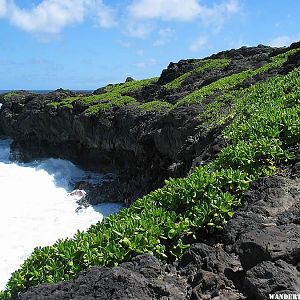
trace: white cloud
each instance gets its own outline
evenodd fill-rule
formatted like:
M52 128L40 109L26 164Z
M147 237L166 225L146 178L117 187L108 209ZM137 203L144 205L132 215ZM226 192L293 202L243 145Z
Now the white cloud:
M208 40L207 37L203 36L204 37L200 37L193 42L190 46L190 48L189 46L190 51L195 52L197 52L201 50L208 44Z
M44 0L40 3L31 9L22 9L12 0L0 0L0 14L7 19L14 25L25 31L33 33L37 33L56 34L63 30L66 27L74 24L83 22L86 17L90 15L95 17L99 25L103 27L112 27L115 23L113 18L111 9L105 6L101 0Z
M110 8L106 6L105 6L101 1L96 8L96 12L97 22L99 26L105 28L109 28L113 27L117 25L117 22L114 15L114 11Z
M135 30L131 28L128 29L129 35L137 37L146 37L154 29L148 26L146 31L143 24L146 22L157 19L165 21L177 21L186 22L198 20L201 20L204 25L212 27L212 30L218 32L223 26L228 17L239 12L240 8L239 0L219 0L218 4L208 5L200 4L199 0L132 0L131 4L127 8L128 14L128 18L131 24L134 24ZM159 39L154 43L159 44L163 41Z
M153 20L158 19L166 21L187 21L200 20L206 25L215 28L221 28L228 16L240 11L239 0L215 0L217 4L204 4L199 0L130 0L129 6L123 7L125 12L123 18L121 12L121 6L117 5L115 9L104 4L104 2L111 3L107 0L42 0L30 8L23 8L19 6L15 0L0 0L0 18L5 18L13 25L25 31L36 34L47 39L47 35L51 36L60 33L64 28L84 22L88 18L92 18L98 26L105 28L109 28L117 25L117 12L121 23L124 25L122 29L128 36L142 38L147 37L154 29L156 24ZM167 44L174 38L172 30L167 28L159 30L157 39L153 44L157 46Z
M216 4L212 6L201 5L200 2L196 0L134 0L128 8L130 15L137 20L154 19L160 19L168 21L191 21L198 18L202 19L205 23L210 24L214 22L220 22L222 23L227 15L237 13L240 9L239 0L224 0L220 4Z
M0 0L0 17L4 16L6 14L7 10L7 4L6 0Z
M150 19L159 18L167 20L178 20L185 21L193 19L201 12L201 7L197 0L143 0L139 1L135 0L129 7L129 11L132 16L138 19Z
M139 23L132 21L127 24L126 32L128 36L139 38L146 38L153 30L153 25L148 23Z
M167 28L159 30L158 35L158 39L154 42L154 46L161 46L165 45L169 43L173 40L175 35L175 31L174 30L169 28Z
M199 16L204 24L207 26L209 26L213 27L213 31L218 32L223 27L226 20L231 16L238 13L240 11L240 7L239 0L227 0L222 2L211 7L203 7L203 10L200 16Z
M230 13L235 13L239 12L240 8L240 5L238 1L236 0L232 0L225 3L225 10Z
M270 46L275 47L279 47L288 46L295 40L292 37L288 36L279 36L275 38L270 42Z

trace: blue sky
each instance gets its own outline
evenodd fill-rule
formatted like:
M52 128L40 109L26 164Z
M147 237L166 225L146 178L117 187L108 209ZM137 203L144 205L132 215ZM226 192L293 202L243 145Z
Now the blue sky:
M250 46L261 44L276 46L283 46L300 39L300 1L296 0L161 0L127 0L123 1L93 0L25 0L0 0L0 89L55 89L59 87L73 89L95 89L108 83L123 82L128 75L137 79L158 76L169 62L187 58L202 58L216 52L245 45Z

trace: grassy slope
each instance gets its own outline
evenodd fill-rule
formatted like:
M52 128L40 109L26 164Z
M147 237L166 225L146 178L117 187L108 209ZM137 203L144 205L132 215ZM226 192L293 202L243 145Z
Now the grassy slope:
M195 169L191 176L184 178L167 180L165 186L136 201L130 208L124 209L118 214L106 218L104 222L93 226L86 232L78 232L73 239L60 240L53 246L35 249L33 253L12 276L8 283L6 292L2 293L2 298L8 298L11 293L15 294L37 284L47 282L56 282L72 278L81 270L93 265L114 266L138 254L146 252L151 253L165 261L171 261L179 257L187 246L184 242L186 236L197 238L200 229L214 230L222 228L227 219L233 216L235 207L239 204L241 194L248 189L249 183L259 177L274 173L278 164L294 158L289 148L300 140L300 69L296 69L287 75L274 77L264 82L239 91L230 91L233 86L242 81L234 76L222 79L211 90L222 89L225 94L207 108L205 122L212 127L215 122L222 124L232 120L223 133L230 145L223 150L215 160L207 165ZM202 100L203 94L208 89L203 88L184 99L179 105L187 105L194 103L194 99ZM261 71L261 67L259 70L242 72L243 80ZM279 56L272 61L277 65L287 58ZM223 115L222 110L225 101L227 110ZM270 67L265 65L265 69Z
M72 109L75 102L80 101L85 104L89 106L84 113L88 115L95 114L99 112L111 109L115 107L119 107L131 105L136 106L140 104L132 97L124 95L131 90L136 90L140 89L145 86L156 82L158 78L151 78L149 79L141 80L124 83L123 84L111 85L105 87L103 93L99 95L82 96L72 97L67 98L60 102L53 102L49 105L53 107L66 107ZM157 102L156 104L153 108L157 106Z
M176 106L186 106L194 104L200 104L205 97L210 96L219 91L223 93L232 89L236 86L240 84L247 79L263 73L272 69L278 68L284 64L287 60L289 56L300 50L298 49L294 49L279 55L273 57L271 62L266 64L261 67L254 70L248 70L222 78L204 87L189 94L185 97L176 103Z
M247 79L279 67L285 63L289 55L295 53L299 49L295 49L273 57L271 62L266 64L259 68L254 70L248 70L225 77L215 81L210 84L192 92L178 101L175 105L155 99L146 103L141 103L132 97L127 95L128 91L138 90L145 86L156 83L157 78L153 78L125 83L116 85L110 85L106 87L101 95L80 96L70 97L58 102L54 102L48 105L55 107L64 107L72 109L75 102L79 101L89 106L83 114L91 115L114 108L119 108L123 106L134 106L142 110L149 111L164 111L176 108L182 106L187 106L201 103L204 98L212 95L218 92L224 93L233 89ZM223 69L230 64L230 59L207 59L202 61L195 63L194 70L184 74L164 86L166 89L173 90L179 89L187 78L196 74L200 74L210 69Z
M164 85L164 87L171 90L172 89L177 89L181 87L186 79L193 75L201 74L210 69L222 69L229 65L231 60L227 59L207 59L196 63L194 63L194 66L195 70L185 73L167 84Z

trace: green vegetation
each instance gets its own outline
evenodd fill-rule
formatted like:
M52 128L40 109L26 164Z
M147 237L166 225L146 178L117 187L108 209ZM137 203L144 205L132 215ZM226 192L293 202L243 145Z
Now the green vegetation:
M5 94L0 96L2 97L0 98L4 99L4 101L10 100L11 98L16 96L20 97L19 96L23 94L19 92L10 92ZM23 95L24 97L28 95Z
M173 106L173 105L167 102L159 101L160 100L156 100L148 102L147 102L138 106L141 109L145 111L163 111L170 110Z
M149 78L151 79L140 80L114 85L109 85L105 87L103 93L99 95L80 96L70 97L66 98L59 102L53 102L49 104L49 106L56 107L66 107L72 109L76 101L79 101L84 104L88 104L90 106L86 109L85 114L90 115L99 113L99 112L111 109L115 107L121 107L127 105L134 105L138 104L136 100L132 97L125 95L128 92L140 89L145 86L156 82L158 78Z
M222 126L228 122L234 117L233 106L234 101L239 98L239 96L242 90L238 91L230 91L226 93L221 96L216 97L214 101L208 104L205 108L204 112L199 115L199 119L201 122L198 128L202 128L208 130Z
M113 92L122 94L133 90L138 90L145 86L156 83L158 79L158 77L154 77L154 78L145 79L141 80L137 80L120 84L116 85L109 85L105 88L106 92Z
M185 73L172 81L164 85L167 89L176 89L180 88L186 79L192 75L196 74L200 74L210 69L220 69L224 68L230 64L230 59L208 59L201 61L194 64L195 66L195 70Z
M8 100L12 97L16 95L18 95L18 93L14 92L9 92L11 93L7 93L3 96L4 100Z
M103 95L103 100L101 99L102 97L98 97L99 100L92 102L92 105L91 105L86 109L84 113L87 115L91 115L99 113L99 112L112 109L114 107L120 107L124 106L133 105L137 103L135 99L133 97L120 95L121 94L115 94L111 92L110 92Z
M212 129L221 126L223 126L239 115L239 112L244 111L245 102L251 102L251 96L255 92L259 91L265 98L269 98L273 96L273 87L269 90L264 89L265 85L257 86L251 86L248 88L239 90L229 91L224 94L220 96L216 97L215 101L208 104L205 110L199 117L202 122L200 126L201 128ZM287 99L287 105L295 106L300 104L300 95L297 91L286 95ZM277 82L279 79L274 79L273 86L280 85L282 84ZM284 96L285 94L284 90L282 90L280 95ZM294 76L293 80L298 80L298 76ZM263 119L258 121L264 123ZM268 86L270 87L272 80ZM292 84L296 86L296 82Z
M175 107L184 106L189 106L189 105L201 103L204 98L212 95L217 92L221 92L223 93L232 89L246 80L257 75L268 71L272 69L277 68L283 65L287 60L289 56L299 51L299 49L294 49L281 54L280 54L272 58L272 62L268 63L257 69L252 70L248 70L222 78L189 94L185 97L176 103Z
M69 97L59 102L52 102L48 106L73 109L77 102L87 106L84 112L87 115L95 115L103 111L109 110L125 106L135 106L146 111L162 111L176 108L182 106L187 106L198 103L201 103L203 99L216 93L221 92L226 94L247 79L259 74L278 67L285 63L290 55L300 50L295 49L273 57L271 62L266 64L259 68L254 70L248 70L222 78L189 94L174 105L169 104L166 102L156 100L148 103L141 104L131 96L127 95L132 91L136 91L147 85L154 84L159 78L153 78L106 86L103 90L103 94L97 95L81 96ZM230 59L208 59L195 63L195 70L186 73L177 78L164 86L169 89L177 89L184 83L185 79L194 74L199 74L211 69L220 69L230 65ZM207 116L212 115L222 107L221 101L216 101L207 112Z
M128 96L124 96L117 93L109 92L99 95L95 95L75 97L69 97L60 102L53 102L49 104L49 106L73 109L75 103L80 102L83 104L87 104L88 108L86 109L85 114L89 115L113 108L114 107L120 107L126 105L135 104L136 102L134 98Z
M277 164L292 159L294 155L288 149L300 140L300 68L284 76L278 76L244 90L232 93L224 98L231 103L226 117L231 120L231 124L226 127L223 132L229 143L213 162L195 169L191 175L185 178L167 180L165 186L138 200L131 206L93 226L86 232L78 232L73 239L60 240L50 247L36 248L32 254L17 271L13 273L7 285L6 294L1 294L6 298L37 284L47 282L51 283L72 278L81 270L93 265L114 266L139 254L147 252L153 254L165 262L177 259L188 246L184 241L198 236L201 230L212 230L221 229L227 219L233 216L235 207L239 205L241 193L247 190L250 182L260 177L274 173ZM223 79L211 87L195 95L197 100L210 91L221 89L228 90L249 76L280 65L285 61L288 53L274 58L272 62L256 71L247 71ZM185 99L184 103L191 104L194 98L190 102Z

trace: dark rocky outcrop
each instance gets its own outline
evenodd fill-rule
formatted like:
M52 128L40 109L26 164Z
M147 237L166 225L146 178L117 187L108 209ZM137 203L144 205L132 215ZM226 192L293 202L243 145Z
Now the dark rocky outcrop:
M193 59L188 59L186 60L181 60L177 63L175 63L171 62L166 69L163 70L161 75L158 81L158 84L163 85L168 83L172 81L185 73L193 70L193 64L200 61L201 60Z
M249 298L252 297L255 299L261 300L268 299L270 294L299 294L300 290L300 284L299 273L296 268L288 264L285 261L279 260L274 263L269 261L265 261L257 265L251 269L246 273L245 285L245 289L249 295Z
M126 82L131 82L135 80L131 77L127 77L125 81Z
M48 105L54 97L57 102L66 96L67 91L33 97L30 93L21 97L16 96L6 100L0 112L0 128L4 134L13 138L14 142L12 146L14 156L20 160L29 160L53 156L71 160L87 169L97 170L103 172L112 172L120 174L120 181L122 186L131 185L131 191L125 190L122 199L130 202L162 184L164 179L173 175L168 166L180 160L179 154L188 137L196 133L197 117L200 110L193 108L184 108L165 114L143 112L133 107L127 107L104 112L101 116L88 116L81 114L82 110L80 103L74 105L74 109L64 108L57 109ZM138 187L138 190L133 190L132 184ZM179 174L184 175L187 168ZM133 195L126 195L131 192Z
M268 294L300 294L300 236L299 232L300 200L300 178L294 178L294 174L291 170L290 177L274 176L267 178L262 178L252 184L249 192L245 193L242 206L228 223L223 231L216 235L203 237L203 242L192 245L186 252L179 261L167 266L163 266L152 256L146 255L137 257L131 261L113 269L101 268L96 267L81 273L75 280L54 285L42 285L30 289L18 299L64 299L171 299L198 300L202 299L227 300L236 300L240 299L257 300L264 300L269 298ZM287 168L293 170L297 159Z
M209 69L204 72L196 73L195 71L200 60L194 59L181 60L177 63L170 63L167 69L163 70L157 84L146 86L140 90L127 93L142 102L160 99L172 103L174 103L185 96L192 91L205 86L221 78L246 70L258 68L272 60L270 58L287 50L282 48L274 48L263 46L258 47L243 47L238 50L234 49L222 52L207 58L218 59L230 59L229 65L220 69ZM187 77L180 88L176 90L173 89L169 90L162 86L172 81L187 72L191 72L191 76ZM277 74L280 70L273 70L245 81L244 86L248 86L255 83L266 79Z
M187 278L189 288L187 296L187 299L210 299L215 297L219 297L225 299L241 299L245 297L236 289L235 283L236 279L235 278L241 269L240 263L234 254L227 254L219 244L212 247L205 244L195 244L183 255L178 264L177 269L180 275Z
M166 273L161 264L157 259L150 255L137 256L132 262L122 264L114 269L106 268L94 267L79 274L79 276L73 281L61 283L53 285L42 285L38 287L30 289L18 298L21 300L38 300L43 299L60 300L64 299L85 300L107 300L111 299L128 300L170 299L171 300L184 300L186 293L186 284L183 278L176 276L176 274Z

